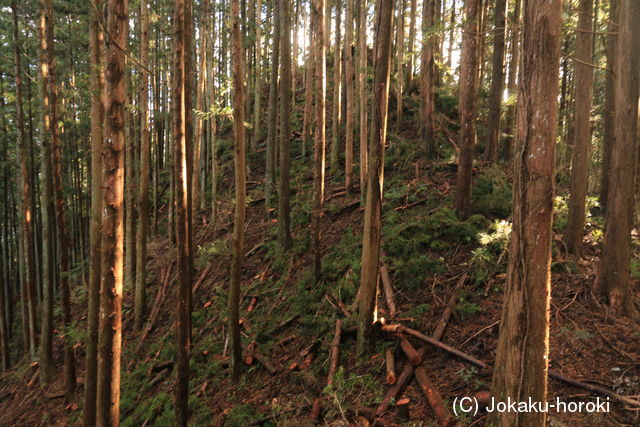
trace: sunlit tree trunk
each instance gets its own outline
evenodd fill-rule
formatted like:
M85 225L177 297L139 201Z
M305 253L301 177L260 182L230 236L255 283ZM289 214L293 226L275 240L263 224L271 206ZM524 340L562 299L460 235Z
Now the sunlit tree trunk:
M107 8L106 31L113 36L106 39L104 105L105 122L102 152L102 175L103 205L101 247L102 255L100 297L100 324L99 330L96 426L119 426L121 349L122 329L123 250L124 243L123 226L124 155L125 137L125 62L126 54L119 48L126 45L128 22L128 0L108 0Z
M479 54L478 56L478 37L481 9L481 0L465 0L464 9L465 19L463 29L460 74L459 112L460 118L460 153L458 161L457 183L456 188L455 205L459 216L464 219L470 215L471 207L471 189L473 156L476 139L476 114Z
M313 98L313 77L315 68L314 49L313 39L315 30L311 9L313 7L310 3L309 20L309 40L307 57L305 63L305 99L303 117L302 155L302 156L306 158L307 148L311 144L313 120L312 118Z
M98 331L100 299L99 300L101 265L101 235L102 195L101 183L102 177L102 146L104 111L103 99L104 77L102 68L103 62L103 36L99 13L102 9L102 0L93 0L91 13L89 42L90 46L90 60L91 64L90 77L91 103L91 194L89 271L88 292L86 359L83 414L83 426L94 426L96 421L97 363Z
M519 66L520 50L520 16L522 0L515 0L515 6L510 19L511 24L510 31L510 56L508 76L507 82L508 94L511 99L517 97L517 70ZM504 131L506 135L503 152L503 158L507 159L511 157L512 148L514 144L514 128L516 117L516 101L512 99L513 102L507 107L505 114L506 118L505 122Z
M245 165L246 161L244 119L244 99L245 95L243 83L243 61L242 44L240 32L240 0L230 0L231 8L233 86L234 142L235 196L235 209L232 254L231 275L228 298L229 314L229 331L231 352L230 367L232 380L237 382L241 362L241 342L239 318L239 304L242 264L244 253L244 232L246 212L246 188Z
M369 337L369 331L374 319L374 311L379 263L381 228L383 183L384 179L384 150L386 141L391 53L391 39L393 15L393 0L378 2L376 16L374 56L375 54L372 119L371 124L371 140L369 146L369 165L364 220L361 278L360 282L359 297L357 348L358 354L363 354Z
M366 194L366 185L368 161L368 147L367 118L368 99L366 75L367 69L367 42L366 37L368 0L362 0L360 3L360 10L358 37L358 81L357 88L359 103L359 130L360 160L360 191L363 202Z
M314 41L315 51L315 78L316 92L315 101L316 111L314 153L314 175L313 198L313 209L311 221L312 243L314 258L314 277L319 281L321 274L321 260L322 256L321 237L321 223L324 194L325 162L326 128L326 61L325 54L326 50L324 16L326 5L326 0L313 0L313 11L315 23L314 27L315 31Z
M265 206L267 210L271 209L273 205L274 194L276 189L276 153L277 131L278 109L278 76L280 53L280 42L281 20L279 14L277 2L273 4L273 9L274 23L272 39L272 54L270 78L269 101L267 123L267 140L265 192Z
M421 57L421 75L420 79L421 87L420 126L422 142L425 148L425 154L428 159L433 159L436 154L434 119L435 100L434 96L435 76L435 56L436 40L433 33L434 31L435 0L425 0L423 4L422 23L422 37L423 41Z
M280 89L280 151L279 201L278 218L278 240L281 247L287 249L291 247L290 226L290 171L291 167L290 150L291 104L291 5L291 0L280 0L280 18L282 25L280 36L280 52L281 56L280 67L281 80Z
M412 86L413 78L415 70L415 50L416 26L417 4L417 0L410 0L410 15L409 34L408 45L407 76L407 86L410 87Z
M537 1L524 0L523 59L519 91L517 129L517 146L514 164L513 201L513 230L511 234L507 280L491 394L498 401L512 400L518 402L530 399L535 402L545 402L547 395L547 380L549 344L550 277L554 184L554 168L558 107L558 76L560 49L562 0ZM506 426L545 426L546 417L544 412L515 412L491 413L486 424Z
M354 0L347 0L346 4L345 23L345 49L346 95L347 99L346 102L345 145L345 191L350 194L353 189L353 164L354 126L355 122L354 79L353 37L354 33Z
M339 170L340 139L340 124L342 112L341 109L341 102L342 80L341 76L342 72L342 60L341 55L342 51L340 47L341 41L341 15L342 13L341 0L335 2L335 30L334 32L335 42L333 64L333 79L332 114L332 132L331 155L330 162L332 175L335 175Z

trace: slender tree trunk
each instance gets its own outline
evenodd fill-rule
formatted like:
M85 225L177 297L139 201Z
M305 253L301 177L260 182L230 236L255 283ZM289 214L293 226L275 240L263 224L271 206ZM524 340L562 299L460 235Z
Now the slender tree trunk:
M6 372L10 366L9 332L7 311L6 308L5 287L8 282L5 278L5 274L4 261L3 257L0 257L0 276L3 280L3 284L0 288L0 368L2 372Z
M602 172L599 201L601 207L605 210L608 196L609 178L611 171L611 154L615 139L615 127L614 123L615 111L615 77L613 71L615 65L616 45L619 18L618 13L618 0L610 0L609 7L609 14L608 33L606 37L606 47L607 65L603 125L604 132L603 139L603 157Z
M633 303L634 290L629 279L630 271L631 233L634 217L638 146L638 101L640 82L638 71L640 64L640 3L633 0L619 0L620 23L614 72L615 78L615 115L614 119L615 133L614 145L611 154L611 160L604 239L598 274L594 287L595 291L606 298L614 314L638 318L638 313Z
M452 64L454 36L455 34L455 29L456 21L455 23L456 15L456 0L451 0L451 7L449 29L448 51L447 60L447 68L451 71Z
M585 213L588 184L591 138L591 97L593 78L593 68L589 65L584 65L592 62L593 35L592 31L593 23L593 0L580 0L580 11L575 53L576 61L574 65L575 69L574 131L573 135L572 162L568 220L564 236L568 252L580 256L582 252L583 231L586 217Z
M396 64L397 86L396 124L396 128L399 132L402 128L402 125L404 85L404 44L405 22L405 0L399 0L398 3L397 32L396 41L397 45L396 50L397 59Z
M354 60L353 55L354 11L354 0L347 0L345 18L345 49L346 95L347 99L346 103L345 144L345 189L347 193L351 194L353 187L353 161L354 129L355 118L354 97Z
M98 332L100 299L101 251L101 239L102 191L101 187L102 175L102 146L104 111L103 99L104 77L102 68L103 62L103 36L99 13L102 9L102 0L93 0L91 11L90 32L89 36L91 69L90 74L91 106L91 204L90 227L90 248L87 319L88 318L86 349L86 360L83 413L83 426L91 426L96 424L97 363Z
M302 156L306 158L307 148L310 145L312 136L312 118L313 96L313 78L315 66L313 37L315 29L311 11L312 6L310 3L309 22L309 41L307 57L305 64L305 100L303 116Z
M228 299L229 311L229 331L231 351L230 369L232 379L235 383L238 379L241 362L241 343L239 317L239 304L242 264L244 253L244 233L246 210L245 144L244 116L244 111L243 107L245 94L242 79L244 66L240 30L239 13L239 0L230 0L231 10L233 85L234 142L235 194L235 210L232 255L231 276ZM274 35L274 42L278 39Z
M280 50L281 56L280 67L281 79L280 92L281 96L280 105L280 151L279 201L278 220L278 240L281 247L288 250L291 246L290 227L290 170L291 166L290 151L291 93L291 0L280 0L280 19L283 24L280 35Z
M126 137L125 170L125 238L125 250L124 254L125 258L124 269L124 288L130 290L135 288L136 278L136 242L137 202L136 157L136 121L137 115L135 102L135 98L130 87L133 79L132 72L130 69L126 83L127 103L127 112L126 127L129 133Z
M278 97L278 74L280 54L280 40L281 22L278 9L278 4L273 5L274 24L272 40L272 54L270 80L269 102L267 124L268 128L267 140L265 194L265 205L268 212L273 206L273 202L276 185L276 156Z
M253 143L252 151L257 150L257 145L262 136L261 129L261 113L262 79L262 70L261 66L262 56L261 33L262 11L262 0L257 0L255 25L256 29L255 53L255 72L254 95L253 133L252 143Z
M422 23L422 38L424 41L421 56L421 91L420 122L421 136L425 149L425 154L428 159L433 159L436 155L434 118L435 100L434 96L435 76L435 57L436 40L433 33L434 31L435 0L425 0L423 4Z
M476 115L478 67L479 58L478 53L478 38L481 4L481 0L465 0L464 7L465 21L464 19L460 72L460 93L459 97L460 123L461 128L460 135L460 153L458 161L457 183L455 205L459 216L464 219L470 215L471 207L471 189L473 154L476 141Z
M489 101L489 114L487 128L487 135L488 139L487 148L484 159L493 162L497 162L498 158L498 149L500 138L501 107L504 85L504 60L507 4L507 0L497 0L494 11L494 35L491 85Z
M31 193L32 189L31 173L27 157L29 149L25 136L22 91L22 74L20 56L20 45L16 1L12 0L11 4L13 21L14 54L15 68L15 90L17 145L19 155L21 176L21 203L22 211L20 220L22 227L22 237L24 241L25 286L28 309L29 343L31 358L35 359L37 350L36 299L36 280L34 254L33 212L32 197Z
M192 0L174 0L174 54L172 88L174 163L175 177L177 262L179 267L179 275L177 291L176 347L177 351L176 360L177 373L176 392L176 413L177 423L181 426L186 426L188 417L189 379L189 356L191 332L191 294L193 269L192 214L192 200L191 195L193 175L193 144L192 105L192 41L193 35L192 24ZM240 110L244 111L244 105L240 105ZM244 77L240 71L239 78ZM245 122L240 120L241 125Z
M379 263L381 229L382 201L384 174L384 151L386 140L391 53L391 39L393 15L393 0L378 2L376 18L374 86L373 84L374 101L372 110L371 133L371 140L369 146L369 157L370 161L365 209L361 276L359 294L359 312L357 344L358 354L363 354L369 337L369 331L374 319L374 311Z
M513 230L511 236L507 282L491 393L497 400L504 401L509 398L515 401L530 399L535 402L546 402L549 342L550 278L552 226L554 189L554 167L558 105L558 77L560 49L562 0L538 1L524 0L523 54L517 128L517 152L514 164L513 203ZM545 426L545 412L505 412L490 414L487 425Z
M511 50L507 84L509 98L517 97L517 71L519 64L519 60L520 48L519 44L520 36L520 13L522 0L515 0L515 6L511 16L510 50ZM507 108L505 113L506 117L504 132L506 135L503 153L503 158L507 159L511 157L512 148L514 144L515 135L514 127L516 119L516 102L512 98L512 102Z
M102 179L103 197L101 249L102 255L100 297L100 321L99 330L96 422L97 426L119 426L120 381L122 318L123 260L123 213L125 122L125 62L126 54L119 48L126 45L128 22L128 0L108 0L107 7L106 32L111 35L106 40L104 106L105 122L102 152Z
M141 330L146 310L146 250L149 218L148 211L148 202L150 155L149 113L148 108L149 77L147 69L149 62L148 58L149 44L149 21L147 0L140 0L140 61L139 92L141 127L140 139L141 143L140 166L140 174L138 194L138 204L140 215L136 238L136 262L137 270L135 280L135 309L134 326L136 330Z
M412 85L415 67L415 49L416 27L417 4L417 0L410 0L410 18L409 31L408 50L407 73L407 85L410 89Z
M331 157L330 162L332 175L337 174L339 170L340 136L340 124L342 112L341 109L341 93L342 89L341 85L342 63L341 55L342 51L340 47L341 41L341 0L335 2L335 33L334 31L335 42L333 68L333 88L332 111L332 134Z
M316 93L315 99L316 113L315 131L314 158L313 210L311 219L312 239L312 244L314 256L314 276L316 281L320 280L322 251L321 242L321 223L324 195L325 161L326 129L326 61L325 54L326 50L324 16L326 5L326 0L313 0L313 6L315 35L314 39L315 53L315 63L316 69L315 73Z
M40 109L42 116L41 137L41 173L42 181L40 186L42 227L42 260L43 290L40 359L40 363L42 367L41 378L46 384L54 375L52 350L53 346L54 264L55 255L54 250L55 222L54 215L52 179L51 152L51 136L49 130L51 119L49 106L51 102L48 88L49 70L47 63L46 14L42 13L40 17L39 29L40 41L40 78L41 104L45 107ZM26 328L25 340L31 335L28 328ZM26 314L23 305L23 315ZM22 294L26 297L26 291Z
M358 53L358 85L359 107L360 122L359 123L360 130L359 134L360 144L360 186L361 198L363 202L366 194L366 182L368 162L367 157L368 153L367 112L367 100L368 98L366 80L367 62L367 42L366 38L367 20L367 0L362 0L360 6L360 16L359 21L358 42L359 46Z

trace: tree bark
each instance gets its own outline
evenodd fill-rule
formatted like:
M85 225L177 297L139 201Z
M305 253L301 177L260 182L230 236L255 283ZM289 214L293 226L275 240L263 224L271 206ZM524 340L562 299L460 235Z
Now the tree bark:
M138 195L138 204L140 215L136 238L136 259L137 273L135 279L135 307L134 326L136 330L141 330L146 310L146 250L148 227L148 195L150 154L149 131L148 92L148 85L149 77L147 72L149 43L148 37L149 25L148 8L146 0L140 0L140 59L141 65L140 69L139 92L141 127L140 139L141 143L140 152L140 173Z
M498 149L500 138L501 107L504 85L504 57L505 45L507 4L507 0L497 0L494 9L494 41L492 61L492 70L491 85L489 101L489 112L487 128L487 133L488 139L487 148L484 159L495 163L498 159Z
M411 0L410 7L410 19L409 30L408 49L407 74L406 81L407 79L407 86L411 88L412 84L415 66L415 48L416 26L417 4L417 0Z
M399 132L402 128L402 123L404 86L404 44L405 22L405 0L399 0L398 5L398 14L396 24L397 28L396 43L397 43L396 50L397 57L396 64L397 92L396 95L397 102L396 107L396 128Z
M51 0L41 0L42 18L45 24L46 42L46 51L48 70L47 83L49 95L49 108L50 120L48 130L51 138L53 191L58 241L57 248L59 255L60 269L59 284L62 296L62 314L64 327L69 328L72 322L71 313L70 293L68 276L70 269L70 257L72 245L67 225L65 212L62 173L62 158L58 126L57 101L57 91L55 79L55 65L53 25L53 8ZM76 381L75 372L75 361L72 346L65 336L63 341L64 355L64 370L65 392L66 398L70 397L74 390Z
M435 0L425 0L423 4L422 37L424 41L421 56L421 91L420 122L421 136L425 149L425 154L428 159L434 159L435 153L434 104L435 66L434 55L436 42L434 34L435 14Z
M364 221L361 276L359 294L359 314L357 344L357 351L361 356L364 352L369 336L370 328L374 318L374 310L379 263L381 228L382 200L384 176L384 151L387 133L387 126L391 49L391 31L393 16L393 0L379 2L376 15L374 86L374 108L372 109L371 138L369 149L370 166L369 166Z
M471 195L473 156L476 140L476 117L479 51L478 41L481 6L481 0L465 0L464 7L465 18L463 28L460 74L459 112L460 116L460 152L458 164L455 206L460 218L465 219L471 214Z
M324 16L326 5L326 0L314 0L315 32L314 42L315 50L315 81L316 85L315 104L316 110L314 158L313 210L311 219L312 237L312 244L314 256L314 276L317 281L321 278L321 223L324 195L325 159L326 131L326 61L325 54L326 50Z
M89 37L91 70L90 75L91 105L91 196L89 274L88 293L86 357L85 382L84 387L83 426L91 426L96 424L97 363L98 332L100 300L101 248L101 239L102 191L101 187L102 173L102 147L104 112L103 95L104 84L103 61L103 36L99 13L102 9L102 0L93 0L90 17L90 33Z
M189 379L189 352L191 344L191 300L193 267L192 208L193 152L192 89L192 40L193 36L192 5L191 0L174 0L174 56L172 81L173 103L173 129L176 213L176 233L178 273L176 320L176 365L177 371L176 394L176 418L179 425L186 426L188 417ZM239 123L244 124L243 119Z
M341 94L342 88L341 86L342 80L341 76L342 72L342 60L341 55L342 51L340 47L341 41L341 0L335 1L335 29L334 33L335 41L333 67L333 89L332 112L332 134L331 155L330 162L332 175L337 174L339 170L340 136L340 123L342 114L341 107Z
M358 82L357 89L359 100L359 133L360 155L360 188L361 198L364 199L366 194L366 186L368 162L367 156L368 154L368 148L367 117L368 99L366 73L367 69L367 42L366 37L368 1L362 0L359 5L360 9L358 40Z
M520 13L522 0L515 0L515 5L510 20L512 24L510 30L510 60L509 64L507 88L509 97L512 98L517 97L517 71L519 64L520 48L519 44L520 38ZM503 152L503 159L511 158L515 137L514 127L516 118L516 100L512 99L512 103L507 108L505 113L506 117L504 132L506 135Z
M273 206L274 194L276 190L276 151L277 131L278 109L278 77L280 53L280 42L281 20L278 9L278 4L274 2L273 7L274 23L272 39L272 54L270 80L269 101L267 123L268 128L267 140L265 191L265 206L268 212Z
M572 153L573 151L571 174L568 220L564 235L567 251L575 255L582 256L583 233L586 216L585 212L589 173L589 158L591 142L591 97L593 78L593 68L589 65L592 61L593 36L592 30L593 22L593 0L580 0L580 11L576 41L575 56L576 60L574 65L575 69L574 128Z
M347 99L346 103L345 144L345 190L349 195L353 190L353 165L354 161L353 156L355 115L354 100L354 60L353 56L354 42L354 0L347 0L345 18L345 62L346 84L345 90Z
M312 119L313 99L313 76L315 71L314 46L313 41L315 28L312 16L312 5L310 2L309 19L309 41L307 57L305 63L305 99L303 115L303 125L302 148L302 157L306 157L307 153L307 148L311 141L312 137L312 128L313 124Z
M126 45L128 24L128 0L108 0L107 9L106 32L110 35L106 41L104 105L105 123L102 150L102 180L103 196L101 249L102 253L100 299L100 323L99 327L96 426L119 426L120 381L122 318L123 260L123 213L125 122L125 114L124 107L126 102L125 83L125 64L126 54L119 48Z
M513 225L509 253L509 262L499 339L492 385L492 396L501 401L511 398L515 401L530 400L546 402L549 343L550 273L554 185L554 168L558 105L557 99L561 30L562 0L539 1L524 0L523 59L519 95L516 157L514 163L513 204ZM516 425L545 426L546 414L536 412L528 413L507 412L489 414L488 425Z
M607 65L605 89L605 96L603 118L603 139L602 146L603 156L601 182L599 200L600 205L606 212L606 207L608 195L609 181L611 170L611 155L615 139L615 127L614 123L615 111L615 81L614 70L616 59L616 44L619 18L618 13L618 0L610 0L609 13L609 19L606 38L606 49Z
M615 77L615 136L611 160L604 239L598 274L595 284L595 291L604 297L609 304L613 313L637 318L638 314L633 302L634 291L630 279L631 230L633 225L635 205L635 190L637 171L638 139L638 100L640 84L640 77L637 72L640 65L640 2L629 0L621 0L619 4L620 28L618 34L616 58L614 73Z
M291 166L290 151L291 95L291 0L280 0L280 17L283 24L280 35L280 51L281 55L280 68L281 80L280 91L281 95L280 108L280 120L281 124L280 143L279 207L278 212L278 240L281 247L288 250L291 246L290 227L290 172Z
M246 209L245 145L244 124L244 106L243 67L243 59L239 19L240 9L239 0L231 0L232 54L233 78L233 92L234 138L235 154L234 158L235 174L235 209L231 273L231 281L229 289L229 328L231 351L231 376L233 381L237 381L241 364L241 349L239 315L239 304L242 262L244 254L244 233Z

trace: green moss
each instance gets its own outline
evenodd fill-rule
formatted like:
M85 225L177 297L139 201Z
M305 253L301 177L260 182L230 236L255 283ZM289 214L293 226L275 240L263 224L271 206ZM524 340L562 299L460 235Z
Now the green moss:
M472 191L472 205L475 212L487 215L495 215L504 218L508 217L511 213L512 192L511 185L507 180L503 170L496 166L483 169L474 180Z

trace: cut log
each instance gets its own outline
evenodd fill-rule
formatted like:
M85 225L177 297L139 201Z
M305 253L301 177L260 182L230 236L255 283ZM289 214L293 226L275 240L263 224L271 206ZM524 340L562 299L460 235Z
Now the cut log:
M457 283L454 289L439 321L432 335L436 340L441 340L447 326L449 320L457 304L459 293L467 277L467 273L465 272Z
M395 365L393 351L388 347L385 352L386 374L386 384L392 385L396 382Z
M207 275L211 269L212 267L212 263L208 264L207 265L199 277L192 289L192 295L196 295L195 294L202 284Z
M278 367L273 364L267 357L262 354L256 349L255 349L253 353L253 357L263 365L272 375L277 373L278 371Z
M410 417L410 413L409 408L410 399L406 398L402 398L404 399L399 399L396 403L396 411L397 421L400 423L404 423L408 421Z
M411 363L407 362L404 366L402 371L395 384L388 390L383 399L377 408L375 412L375 416L379 416L383 414L386 410L390 403L399 393L404 386L408 383L414 372L414 367Z
M333 382L333 376L336 372L339 359L340 344L341 338L342 328L343 322L340 318L336 320L335 333L331 348L330 363L327 381L327 385L331 385Z
M445 404L440 394L427 374L424 368L420 366L415 368L415 378L438 420L439 424L444 427L449 426L451 422L452 417Z
M402 337L401 340L401 347L407 357L412 364L412 365L417 366L422 362L422 355L418 353L418 352L411 344L406 338Z

